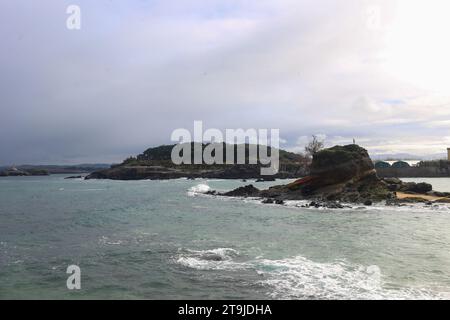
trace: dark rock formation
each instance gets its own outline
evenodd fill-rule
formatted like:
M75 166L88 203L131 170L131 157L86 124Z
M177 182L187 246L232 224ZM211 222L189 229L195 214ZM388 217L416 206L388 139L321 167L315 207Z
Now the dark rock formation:
M323 150L314 155L311 167L311 175L281 188L273 188L268 190L269 193L281 193L279 197L286 199L293 199L312 198L333 201L355 202L362 203L369 201L380 201L391 195L386 186L377 176L372 162L366 150L356 145L349 145L347 146L338 146L328 149Z
M390 191L409 192L421 194L425 194L432 191L432 185L427 183L404 182L397 178L386 178L382 180L385 182L387 186Z
M346 146L336 146L332 148L323 150L314 155L310 175L315 178L310 184L319 188L323 186L336 184L349 181L358 181L367 176L375 176L374 166L366 150L356 145L350 145Z
M274 186L266 190L260 191L252 186L248 191L244 192L245 188L240 188L229 193L222 194L226 196L230 194L237 196L242 193L246 195L250 193L253 197L257 196L269 199L273 199L275 203L278 201L312 199L316 200L310 206L314 207L319 203L324 202L337 204L331 207L339 207L338 202L362 203L371 204L376 201L384 200L396 197L389 189L387 183L378 178L372 162L366 150L356 145L349 145L347 146L338 146L328 149L323 150L314 155L311 167L311 175L287 185Z
M234 190L223 194L224 196L235 197L258 197L260 194L260 190L256 188L252 185L248 185L248 186L238 188Z
M432 185L427 183L418 183L414 185L411 185L406 191L414 192L422 194L432 191Z

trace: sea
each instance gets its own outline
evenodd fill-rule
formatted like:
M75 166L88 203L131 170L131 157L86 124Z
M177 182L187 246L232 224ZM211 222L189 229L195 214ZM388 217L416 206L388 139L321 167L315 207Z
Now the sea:
M289 181L263 182L233 180L186 180L150 181L66 180L64 174L45 177L0 177L0 299L408 299L450 299L450 204L432 205L418 204L396 207L379 204L368 207L356 205L345 209L303 208L301 202L287 202L285 206L264 204L258 199L223 198L204 194L211 189L223 191L252 183L260 189ZM68 268L71 264L80 267L80 290L68 290ZM435 190L450 192L450 178L403 179L409 181L425 181L433 184Z

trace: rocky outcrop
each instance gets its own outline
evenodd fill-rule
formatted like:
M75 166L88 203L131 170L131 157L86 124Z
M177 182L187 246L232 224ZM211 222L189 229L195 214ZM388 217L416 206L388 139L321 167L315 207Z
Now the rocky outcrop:
M432 186L426 183L405 183L398 179L380 179L377 175L372 162L366 150L356 145L348 145L346 146L338 146L318 152L313 158L310 175L287 185L275 186L265 190L259 190L251 186L243 187L222 195L226 196L261 197L265 203L274 203L287 200L312 200L309 206L337 208L341 207L341 202L360 203L368 206L380 201L397 201L396 191L408 192L412 194L432 194Z
M409 192L423 194L425 194L432 191L432 185L427 183L404 182L397 178L386 178L382 180L387 184L387 186L390 191Z
M396 178L390 178L380 179L377 175L372 162L366 150L356 145L338 146L318 152L313 158L311 169L311 174L290 184L275 186L265 190L259 190L251 186L243 187L221 195L226 196L258 197L263 198L263 203L272 204L282 203L287 200L310 200L311 202L302 206L318 208L322 207L331 208L344 208L343 203L357 203L369 206L375 202L384 201L390 205L400 205L404 203L413 203L417 202L430 203L450 203L450 193L433 191L431 185L427 183L404 182Z
M347 146L338 146L328 149L323 150L314 155L311 167L311 174L305 178L296 181L288 185L275 187L262 191L261 195L265 197L271 197L280 198L286 200L316 199L324 201L339 201L357 203L366 203L383 200L394 196L388 189L386 184L382 180L378 178L372 162L366 150L356 145L349 145Z
M248 186L238 188L232 191L228 192L224 194L225 196L234 197L258 197L260 193L260 190L256 188L252 185L248 185Z

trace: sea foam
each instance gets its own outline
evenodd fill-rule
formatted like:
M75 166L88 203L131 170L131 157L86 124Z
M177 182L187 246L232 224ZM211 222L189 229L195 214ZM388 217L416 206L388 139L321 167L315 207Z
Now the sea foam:
M211 188L206 184L198 184L198 185L191 187L188 191L188 195L193 196L199 195L200 194L204 194L211 190Z
M448 299L448 293L437 292L429 289L410 287L404 287L388 288L383 281L383 276L379 267L374 265L368 267L341 261L326 263L320 263L309 260L301 256L279 260L263 260L258 262L256 268L258 273L266 278L259 283L270 288L270 296L275 299L303 299L364 300L373 299L378 300L387 299L392 300L433 299Z
M235 258L242 257L238 251L230 248L218 248L210 250L188 250L180 249L181 253L174 259L176 263L185 267L201 271L210 270L220 270L233 271L252 270L262 278L254 284L266 288L268 296L273 299L310 299L341 300L356 299L360 300L373 299L396 299L400 300L409 299L449 299L449 294L423 288L407 287L388 287L383 281L383 276L379 267L375 265L369 266L354 264L344 261L335 261L327 263L314 262L302 256L298 256L277 260L264 259L260 257L251 260L240 262Z
M216 248L218 249L204 250L192 250L188 249L186 250L180 249L180 253L175 259L176 263L185 267L200 270L236 270L249 267L249 265L245 263L236 262L232 259L240 254L239 252L231 248Z

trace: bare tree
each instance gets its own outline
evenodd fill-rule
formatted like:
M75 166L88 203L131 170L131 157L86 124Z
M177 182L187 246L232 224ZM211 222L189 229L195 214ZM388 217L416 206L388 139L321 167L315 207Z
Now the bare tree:
M319 139L316 135L312 135L312 140L305 146L305 150L306 154L312 157L315 154L319 151L324 148L324 141Z

